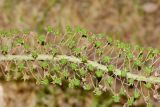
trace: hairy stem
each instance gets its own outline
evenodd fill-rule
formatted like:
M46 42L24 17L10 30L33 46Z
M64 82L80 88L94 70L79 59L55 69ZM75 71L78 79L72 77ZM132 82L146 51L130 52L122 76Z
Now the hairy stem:
M73 56L59 55L58 55L55 57L54 57L51 55L46 55L40 54L42 55L37 55L39 56L35 59L31 56L33 55L6 55L0 56L0 61L20 61L27 60L25 61L30 60L51 60L58 61L62 59L66 59L70 62L78 63L82 63L81 59L78 58ZM147 77L140 75L135 74L128 72L126 78L135 79L133 80L143 81L151 83L160 83L160 79L159 77L155 77L153 76ZM99 69L103 70L104 71L108 71L107 67L104 65L97 63L98 62L88 60L86 64L87 65L91 65L96 68ZM121 70L117 69L114 72L115 75L120 76L121 74Z

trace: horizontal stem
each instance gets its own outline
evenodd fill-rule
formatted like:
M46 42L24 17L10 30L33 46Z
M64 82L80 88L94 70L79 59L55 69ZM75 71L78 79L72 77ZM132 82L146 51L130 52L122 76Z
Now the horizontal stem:
M46 55L40 54L42 55L37 55L39 56L35 59L38 60L51 60L58 61L62 59L66 59L71 62L78 63L82 63L81 59L78 58L73 56L59 55L58 55L55 57L54 57L51 55ZM143 81L151 83L160 83L160 79L159 77L149 76L151 77L146 77L141 75L135 74L128 72L126 76L126 78L135 79L133 80ZM25 61L30 60L36 60L31 56L33 55L4 55L6 56L2 55L0 57L0 61L12 61L15 60L13 61L27 60ZM97 63L98 62L88 60L86 64L87 65L91 65L96 68L99 69L100 69L104 71L108 71L107 67L104 65ZM120 76L121 74L121 70L117 69L114 72L115 75Z

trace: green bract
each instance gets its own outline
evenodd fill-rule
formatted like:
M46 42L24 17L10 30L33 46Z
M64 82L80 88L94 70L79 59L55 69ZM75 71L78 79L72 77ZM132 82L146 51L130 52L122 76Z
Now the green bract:
M102 95L102 91L98 88L96 87L93 92L94 92L95 95L98 96Z
M116 103L120 102L120 98L119 95L115 95L112 97L114 102Z
M152 66L148 66L144 68L146 69L144 70L149 76L153 71L153 67Z
M52 77L53 81L53 83L60 85L62 85L62 78L54 77Z
M140 94L138 90L135 90L134 93L134 98L137 99L140 97Z
M7 54L9 50L8 48L9 47L5 45L1 47L1 50L3 54Z
M49 68L48 67L48 62L44 61L40 64L43 69Z
M69 82L69 86L70 88L79 87L80 85L80 80L75 78L76 79L70 79Z
M52 26L48 26L47 29L48 32L51 33L53 32L53 30Z
M91 86L88 84L84 84L83 89L86 90L91 90Z
M150 89L151 87L152 89L152 84L151 83L148 83L144 84L146 88Z
M35 60L38 56L38 52L34 51L32 52L32 56Z
M101 48L99 47L102 46L102 42L98 41L95 42L95 47L97 48Z
M77 65L76 63L71 63L70 66L72 70L76 70L78 66Z
M26 66L22 63L21 62L18 66L19 71L23 71L25 67Z
M66 60L68 59L61 59L60 62L62 65L66 65L68 61Z
M54 72L59 73L61 71L61 67L58 65L56 65L52 67L51 71Z
M44 35L40 35L38 38L41 45L44 45L45 41L45 36Z
M134 102L134 98L132 97L130 97L127 102L128 106L133 106Z
M20 44L24 44L24 42L23 38L19 38L18 40L17 38L17 43Z
M102 59L104 63L109 63L110 62L112 58L108 56L106 56Z
M121 77L126 77L127 75L128 70L127 69L123 69L122 71L121 69Z
M113 77L109 76L106 81L108 85L110 85L111 86L113 82Z
M85 76L86 74L86 70L83 68L82 67L79 71L79 72L81 76Z
M113 72L115 70L115 66L113 65L108 65L108 67L107 68L109 72Z
M41 80L41 84L45 85L49 85L49 80L47 78L43 78L45 79Z
M102 77L104 73L102 70L96 70L95 75L96 73L96 77Z

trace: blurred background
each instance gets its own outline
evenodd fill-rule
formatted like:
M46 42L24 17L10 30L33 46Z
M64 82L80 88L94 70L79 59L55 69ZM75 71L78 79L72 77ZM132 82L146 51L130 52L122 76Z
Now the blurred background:
M77 26L77 25L85 28L92 32L97 33L103 33L107 36L112 36L117 39L131 43L132 45L137 44L145 47L149 47L160 48L160 0L0 0L0 29L6 30L15 28L22 29L29 29L33 31L39 32L45 27L49 25L58 27L63 30L66 25ZM106 92L105 98L103 97L98 98L93 96L91 93L85 93L80 90L78 92L73 90L62 90L56 86L53 90L53 87L45 88L47 87L39 87L32 83L5 83L5 82L1 84L2 89L0 89L1 92L4 92L4 95L0 95L5 97L5 103L6 107L59 107L80 107L85 106L87 107L92 105L96 107L98 105L102 107L111 106L112 102ZM105 99L105 102L102 101Z

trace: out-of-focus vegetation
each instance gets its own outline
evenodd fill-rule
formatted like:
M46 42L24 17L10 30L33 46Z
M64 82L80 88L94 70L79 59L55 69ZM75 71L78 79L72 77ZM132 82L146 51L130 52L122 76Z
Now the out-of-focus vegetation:
M84 27L94 32L99 32L108 34L113 35L117 38L121 38L134 44L136 43L141 44L145 46L150 46L157 47L160 41L159 37L160 29L160 18L159 20L160 14L159 10L160 0L118 0L120 1L114 0L39 0L37 3L37 0L0 0L0 28L6 29L13 28L20 28L18 29L28 28L34 30L41 30L45 26L50 25L54 26L58 26L63 29L67 25L73 25L71 26L78 25Z
M0 0L0 29L6 30L15 28L22 29L29 29L33 31L40 32L44 32L44 27L50 25L55 26L59 28L63 31L66 25L76 26L77 25L86 28L90 31L96 33L103 33L117 39L131 43L132 45L139 44L145 47L151 47L160 48L159 43L160 45L160 18L159 20L160 14L160 0L37 0ZM4 89L5 99L7 107L20 107L24 106L29 107L54 107L52 106L68 107L72 106L78 107L85 106L87 107L92 105L96 107L99 105L101 107L109 106L113 103L110 97L109 92L99 98L96 97L90 93L87 93L80 90L61 90L60 88L51 86L52 87L39 87L32 83L11 82L13 83L2 82L1 84Z

